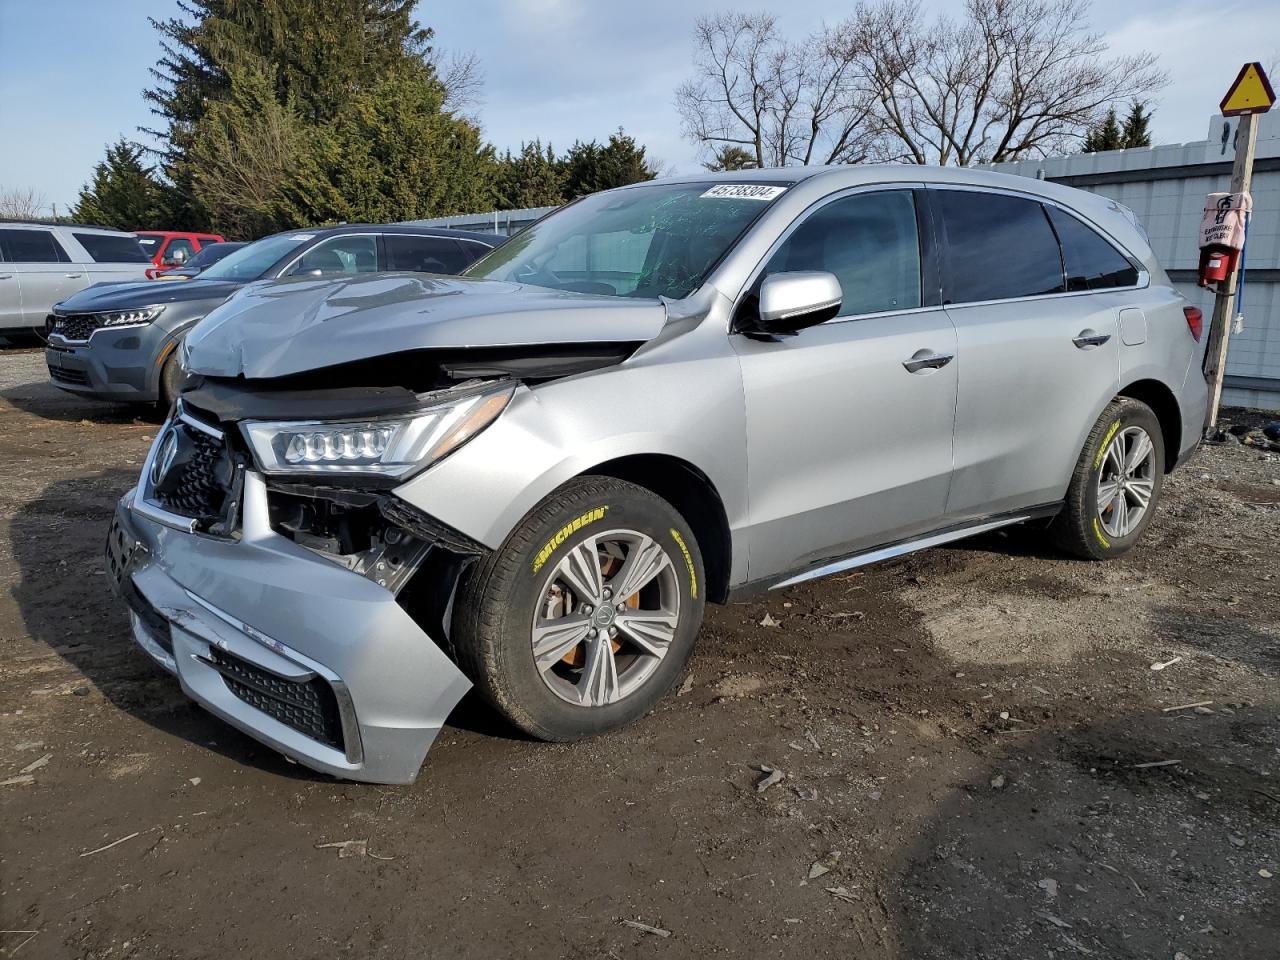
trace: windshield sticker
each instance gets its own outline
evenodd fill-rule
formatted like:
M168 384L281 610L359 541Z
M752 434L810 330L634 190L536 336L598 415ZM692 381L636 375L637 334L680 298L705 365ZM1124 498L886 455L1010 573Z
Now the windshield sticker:
M719 184L705 191L700 197L705 198L730 199L742 199L768 201L775 199L787 190L786 186L777 186L753 184Z
M305 242L314 238L315 234L297 234L289 236L289 239L296 242Z

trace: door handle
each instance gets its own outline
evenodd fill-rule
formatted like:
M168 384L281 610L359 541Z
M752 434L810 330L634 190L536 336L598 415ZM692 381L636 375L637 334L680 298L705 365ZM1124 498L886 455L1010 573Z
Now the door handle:
M903 361L903 366L909 373L918 373L926 370L939 369L945 366L954 358L954 354L938 354L926 349L922 349L914 354L909 360Z
M1079 333L1072 341L1075 346L1080 349L1085 350L1100 346L1108 342L1111 338L1111 334L1101 334L1097 333L1091 329L1086 328Z
M80 273L69 273L64 276L69 279L78 279L84 275Z

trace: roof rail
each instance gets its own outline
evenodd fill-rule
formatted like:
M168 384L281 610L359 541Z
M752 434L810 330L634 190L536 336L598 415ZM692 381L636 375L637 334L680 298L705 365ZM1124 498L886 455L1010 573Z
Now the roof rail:
M0 217L0 224L13 224L39 226L61 226L73 228L77 227L112 231L120 233L131 233L131 231L122 230L118 228L96 224L71 221L63 219L41 218L18 218Z

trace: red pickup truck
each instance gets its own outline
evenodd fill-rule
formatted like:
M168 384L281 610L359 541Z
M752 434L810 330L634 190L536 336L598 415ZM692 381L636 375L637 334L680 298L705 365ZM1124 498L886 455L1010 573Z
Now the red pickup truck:
M218 234L172 231L142 231L134 234L154 266L146 271L146 276L152 280L159 269L180 266L203 247L212 243L224 242L224 238Z

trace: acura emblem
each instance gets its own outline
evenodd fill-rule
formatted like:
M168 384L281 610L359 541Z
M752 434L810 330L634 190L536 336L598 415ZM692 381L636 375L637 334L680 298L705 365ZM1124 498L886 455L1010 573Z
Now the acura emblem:
M175 424L170 426L160 438L152 464L150 474L150 478L153 486L159 486L168 473L177 455L180 439L178 426Z

